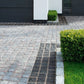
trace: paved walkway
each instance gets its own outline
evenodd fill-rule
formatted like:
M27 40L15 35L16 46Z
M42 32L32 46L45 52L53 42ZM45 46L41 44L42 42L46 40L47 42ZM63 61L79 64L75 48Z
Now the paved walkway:
M60 34L59 34L61 30L70 29L84 29L84 17L71 17L67 16L66 18L69 24L67 25L59 25L55 26L57 25L41 26L43 25L36 26L32 25L32 26L23 25L25 26L20 25L22 26L0 26L0 84L27 84L28 81L34 65L38 52L40 45L40 43L56 43L58 47L60 43L59 39L60 41Z

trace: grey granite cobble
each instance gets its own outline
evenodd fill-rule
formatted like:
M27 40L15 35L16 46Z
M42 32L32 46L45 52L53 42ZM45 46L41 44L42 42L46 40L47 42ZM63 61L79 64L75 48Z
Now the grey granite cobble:
M8 84L8 81L1 81L0 84Z
M64 76L56 76L56 84L64 84Z
M60 75L64 76L64 68L57 68L56 71L56 75L58 76L62 76Z
M8 82L8 84L17 84L17 82Z

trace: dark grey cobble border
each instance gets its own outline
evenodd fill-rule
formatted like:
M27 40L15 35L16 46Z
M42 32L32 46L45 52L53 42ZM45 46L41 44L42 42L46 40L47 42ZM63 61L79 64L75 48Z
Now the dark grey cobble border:
M55 81L56 77L55 79L56 75L56 44L50 43L52 44L46 43L47 44L41 43L40 46L37 57L36 56L36 60L31 74L28 81L28 84L55 84Z

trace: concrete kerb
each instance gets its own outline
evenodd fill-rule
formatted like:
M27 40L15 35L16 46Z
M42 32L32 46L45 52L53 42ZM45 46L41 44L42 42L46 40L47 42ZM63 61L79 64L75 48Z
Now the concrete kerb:
M62 56L61 49L62 48L57 48L56 61L56 84L64 84L64 65Z

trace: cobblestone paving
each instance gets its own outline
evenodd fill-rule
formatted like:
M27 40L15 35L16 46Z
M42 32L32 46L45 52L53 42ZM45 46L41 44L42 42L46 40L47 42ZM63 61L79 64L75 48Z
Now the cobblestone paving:
M37 55L35 63L31 74L29 79L28 84L33 84L31 83L36 84L55 84L56 70L56 44L51 43L51 44L48 43L44 44L46 43L41 43L38 53L38 55Z
M28 81L32 71L36 58L36 56L37 56L40 45L40 43L56 43L58 47L59 45L60 47L60 32L61 30L70 29L84 29L84 18L83 16L79 17L76 16L76 17L67 16L66 18L68 23L68 25L55 25L41 26L43 25L36 26L32 25L32 26L23 25L19 26L0 26L0 84L27 84Z

